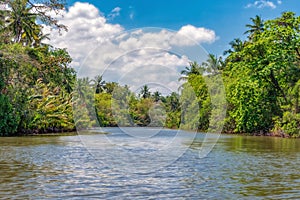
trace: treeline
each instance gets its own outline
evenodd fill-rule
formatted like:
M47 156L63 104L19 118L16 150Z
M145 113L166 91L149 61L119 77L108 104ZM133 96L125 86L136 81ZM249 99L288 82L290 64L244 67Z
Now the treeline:
M178 128L180 125L180 108L179 95L174 92L168 96L162 96L160 92L150 92L150 88L146 85L143 86L138 94L131 91L127 85L122 86L115 82L105 82L102 78L102 76L97 76L93 79L85 78L78 79L77 84L76 91L74 95L78 101L78 104L74 106L74 111L76 122L76 128L86 128L91 127L97 124L102 127L129 126L146 126L159 127L164 126L172 128Z
M223 132L234 133L243 133L263 135L273 135L293 137L300 137L300 72L300 17L291 12L286 12L276 19L264 21L258 16L251 18L252 23L245 26L249 29L244 33L247 34L247 39L243 41L237 38L230 42L231 48L223 53L228 57L223 59L210 54L207 62L201 64L193 63L188 67L182 73L190 84L196 89L202 86L204 72L211 74L221 74L226 89L227 111ZM207 123L208 116L213 109L210 108L209 98L205 98L210 94L204 91L196 95L200 98L199 104L200 108L204 108L204 114L200 110L199 124Z
M47 36L42 33L42 26L36 22L42 22L55 28L62 29L67 28L57 23L45 10L60 10L65 6L58 0L51 0L46 4L42 5L26 0L3 1L12 9L0 10L0 136L33 133L59 132L91 127L96 125L105 126L161 126L173 128L196 129L202 131L210 131L214 128L223 127L223 131L229 133L270 134L282 136L300 137L300 18L291 12L286 12L276 19L264 21L258 16L251 18L252 24L246 25L247 40L234 39L230 44L231 48L224 52L224 59L210 54L206 62L202 63L193 62L183 70L181 78L184 82L179 92L174 92L166 97L157 92L150 92L150 88L146 85L142 87L140 93L136 94L129 90L129 86L122 86L117 83L104 81L100 75L91 80L87 78L76 79L76 73L70 65L72 60L67 51L63 49L58 49L42 42ZM221 121L224 113L225 118L224 127ZM227 107L227 113L222 112ZM221 85L226 86L223 91Z
M300 131L300 18L291 12L286 12L276 19L264 21L258 16L251 18L252 23L245 26L249 29L244 33L248 35L246 40L235 39L230 43L231 48L225 51L226 59L210 54L207 61L201 64L193 62L183 71L181 79L187 80L182 86L182 91L180 95L175 93L165 98L158 95L146 93L141 96L144 98L136 98L133 94L129 95L129 100L123 103L130 106L124 112L129 109L129 115L122 115L126 120L126 116L133 120L131 124L146 125L150 122L149 110L159 99L167 115L165 122L161 121L158 125L163 125L167 127L178 128L184 121L183 113L187 107L183 107L188 101L190 105L197 104L198 112L196 122L198 130L207 130L211 124L212 115L221 114L220 109L225 102L220 102L218 109L212 102L212 98L222 99L221 90L211 97L211 86L216 89L217 83L221 87L220 77L222 77L226 92L227 110L223 132L232 133L245 133L259 135L273 135L293 137L300 137ZM106 92L95 95L98 120L105 126L114 126L122 121L117 119L120 115L114 115L110 109L117 109L108 101L115 98ZM192 91L188 92L188 86L193 87ZM189 100L194 93L196 98ZM125 87L129 94L131 92ZM126 123L122 125L131 125Z

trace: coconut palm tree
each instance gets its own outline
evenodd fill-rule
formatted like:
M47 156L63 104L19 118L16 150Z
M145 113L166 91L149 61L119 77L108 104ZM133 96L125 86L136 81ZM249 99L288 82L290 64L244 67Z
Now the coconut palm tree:
M253 24L247 24L246 27L250 29L248 30L243 34L250 34L249 37L251 39L257 34L258 34L264 31L264 23L260 16L256 15L255 18L250 18Z
M42 29L41 25L37 24L37 19L38 15L32 11L32 7L28 6L28 0L13 0L8 2L9 9L1 11L6 19L4 23L3 27L1 31L4 32L10 32L13 38L12 38L14 43L21 43L24 45L31 45L35 44L35 45L39 44L43 35L42 33Z
M203 70L204 71L202 67L198 65L198 63L194 61L189 63L190 65L189 67L185 67L185 69L181 71L181 75L183 75L178 79L181 80L186 80L189 76L193 74L198 75L199 75L203 74Z
M92 95L92 80L89 79L89 77L82 77L84 78L79 78L77 79L77 83L75 89L76 94L78 94L78 97L81 98L87 98Z
M221 57L218 58L216 55L210 54L209 53L207 61L202 63L202 65L206 67L206 70L207 72L215 74L219 72L218 71L223 69L224 64Z
M98 94L104 91L105 89L105 80L104 82L103 77L102 75L98 75L94 78L95 86L96 90L95 93Z
M161 93L159 91L155 91L152 96L155 102L157 102L161 100Z
M223 55L224 54L225 55L230 54L234 52L240 52L243 48L244 44L243 41L238 38L235 38L234 40L229 43L231 47L229 50L224 51Z
M149 87L146 85L144 85L141 90L140 92L140 96L145 99L150 97L151 94L150 91Z

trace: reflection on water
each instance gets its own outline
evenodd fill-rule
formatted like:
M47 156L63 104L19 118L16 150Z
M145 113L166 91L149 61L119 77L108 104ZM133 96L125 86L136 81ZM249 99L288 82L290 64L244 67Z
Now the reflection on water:
M300 140L260 137L231 136L225 135L220 138L214 149L207 157L200 159L198 154L202 144L203 135L199 134L184 155L169 165L151 173L132 173L128 174L115 171L114 168L118 168L117 161L111 162L109 166L104 163L95 162L94 156L89 153L81 141L79 136L51 137L34 137L0 138L0 199L85 199L89 197L94 197L98 199L166 199L170 198L181 199L300 199L300 177L299 173L300 159ZM162 141L169 140L168 133L159 136ZM138 152L140 147L137 145L129 147ZM111 152L118 152L113 149L119 146L109 146ZM119 139L127 138L123 135L118 135ZM139 156L140 162L143 163L143 157ZM188 145L183 141L180 145Z

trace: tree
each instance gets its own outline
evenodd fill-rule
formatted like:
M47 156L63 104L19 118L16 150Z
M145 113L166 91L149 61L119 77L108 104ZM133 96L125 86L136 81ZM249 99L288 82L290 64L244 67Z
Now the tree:
M8 5L9 9L2 11L2 24L1 32L11 33L13 37L13 42L17 43L21 43L24 45L33 45L38 46L41 44L41 40L47 37L42 32L42 25L37 23L39 21L55 28L62 29L66 30L66 26L59 24L57 20L50 15L51 11L57 13L64 8L64 4L58 0L51 0L41 3L37 1L23 0L2 0L3 3ZM7 18L7 20L3 22L3 19Z
M189 65L189 67L185 67L185 69L181 71L181 75L183 75L178 79L181 80L187 80L188 76L192 75L193 74L198 75L203 74L204 70L201 66L199 66L197 62L190 62Z
M30 107L31 114L32 116L29 122L28 127L29 129L34 130L41 133L46 132L54 132L68 130L72 130L75 128L73 120L72 106L71 105L72 96L64 91L58 86L53 86L53 83L45 84L42 81L42 79L38 79L34 89L32 88L34 94L29 97Z
M104 89L106 92L106 93L111 94L113 94L115 89L115 88L119 86L119 84L115 82L106 82Z
M144 85L141 90L140 92L140 96L144 99L149 98L151 95L149 87L146 85Z
M231 54L235 52L240 52L243 48L243 41L238 38L235 38L234 40L229 43L231 47L231 49L224 51L223 55L224 53L224 55Z
M105 81L104 81L102 76L101 75L97 75L94 79L95 85L95 89L96 87L95 93L98 94L104 91L105 89Z
M264 22L261 18L260 16L256 15L255 18L250 18L253 24L247 24L246 27L250 29L248 30L243 34L249 34L249 38L252 39L258 34L259 34L264 31Z
M11 11L6 11L9 12L8 17L9 15L8 21L5 23L8 24L4 27L4 31L6 29L11 32L14 36L13 41L16 43L22 43L31 44L33 41L38 39L38 35L41 30L41 28L36 23L37 16L36 14L31 12L31 8L27 7L27 1L25 0L13 0L15 1L10 1L9 5L11 9Z
M217 58L218 57L212 54L209 54L208 57L207 61L202 63L202 66L204 66L207 72L214 74L218 73L218 71L223 69L224 64L221 57Z
M12 104L11 104L10 100L7 96L0 93L0 136L8 136L15 133L17 131L20 119L20 116L16 114Z
M251 20L255 23L250 31L252 34L248 41L244 42L243 47L240 51L230 53L226 60L226 66L224 74L224 78L227 83L227 97L229 104L229 108L228 112L229 116L228 121L234 122L235 132L261 133L265 133L269 131L274 127L278 117L281 119L286 111L296 107L297 101L293 99L298 95L291 95L292 88L295 88L296 84L300 77L299 58L299 33L300 17L295 17L295 13L285 12L281 17L266 21L262 26L260 18L257 17ZM286 119L299 119L296 117L286 117Z
M159 91L155 91L152 96L155 102L157 102L161 100L161 93Z

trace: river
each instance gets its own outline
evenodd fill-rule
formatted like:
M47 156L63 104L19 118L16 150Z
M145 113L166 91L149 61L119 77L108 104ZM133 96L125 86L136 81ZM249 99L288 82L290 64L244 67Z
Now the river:
M155 131L155 135L150 135L147 128L138 130L138 136L127 134L138 129L128 129L124 132L116 128L105 129L108 134L91 133L72 136L30 137L22 137L0 138L0 199L140 199L300 199L300 140L269 137L257 137L229 135L221 135L211 152L202 158L199 153L203 144L203 139L210 135L189 133L179 134L174 130Z

